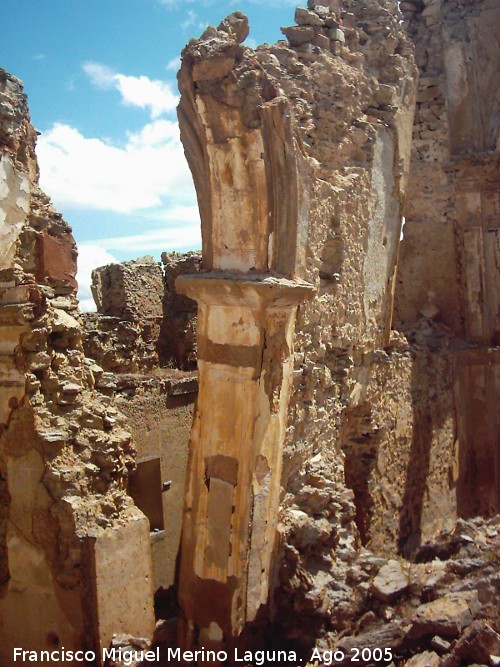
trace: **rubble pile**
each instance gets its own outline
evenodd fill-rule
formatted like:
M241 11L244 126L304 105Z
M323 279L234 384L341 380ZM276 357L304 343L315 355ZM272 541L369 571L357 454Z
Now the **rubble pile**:
M346 530L340 524L332 531L332 517L324 501L318 504L318 497L334 497L333 504L346 513L347 507L354 514L352 499L336 495L330 483L317 477L317 461L311 461L309 482L315 491L307 502L316 505L314 517L300 510L288 511L282 531L287 543L281 575L279 613L270 635L278 629L277 645L292 645L303 658L311 655L312 641L319 651L340 650L347 656L334 664L352 665L353 648L392 650L392 665L447 666L469 664L498 665L500 619L497 601L500 587L499 568L500 532L498 518L458 520L454 526L419 547L411 561L398 556L387 557L362 547L359 542L346 540ZM300 630L291 620L296 614L301 616L304 624ZM366 658L361 664L373 665L379 662Z

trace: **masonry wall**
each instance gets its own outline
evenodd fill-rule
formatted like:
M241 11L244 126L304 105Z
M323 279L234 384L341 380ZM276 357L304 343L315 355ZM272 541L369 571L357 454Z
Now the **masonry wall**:
M462 516L489 515L498 511L498 432L494 418L498 380L498 155L495 151L494 40L495 8L488 2L402 2L406 34L395 2L312 1L295 13L296 25L283 28L286 40L252 50L243 46L247 19L237 13L185 47L181 77L180 127L197 189L203 226L203 256L163 256L163 271L154 261L115 265L96 273L95 288L100 314L86 316L85 335L75 297L75 249L71 230L38 187L33 134L20 82L0 70L0 172L0 328L0 609L1 659L8 665L15 643L39 648L107 645L114 631L151 637L153 591L175 585L189 425L197 385L194 374L158 368L163 364L192 368L195 358L193 302L175 291L175 279L184 273L219 272L229 303L212 303L210 280L198 274L203 298L200 359L206 366L225 365L225 378L236 376L253 388L260 368L266 398L258 407L274 417L272 433L285 429L283 461L266 439L274 472L282 472L278 516L262 509L263 489L253 497L263 528L248 545L254 576L263 553L273 550L270 572L260 569L247 598L254 618L272 591L263 616L274 621L278 638L299 644L328 630L340 634L361 614L363 595L352 595L353 562L368 548L381 555L417 553L421 544ZM317 290L312 303L298 307L293 355L290 322L253 293L252 308L241 309L240 275L256 278L270 274L270 292L280 282L290 301L292 286ZM214 473L212 515L232 507L234 483L222 478ZM218 407L220 420L253 413L247 394L234 392ZM216 566L228 555L214 535ZM199 596L190 600L192 607L210 607L212 598ZM208 311L215 305L220 316L209 322ZM258 485L267 478L257 466ZM407 221L399 246L403 212ZM135 582L124 593L123 580ZM196 483L205 492L203 473ZM238 225L225 224L239 214Z
M134 447L124 419L114 405L113 392L104 386L102 369L83 355L82 328L76 298L76 249L70 228L37 185L38 170L34 154L35 139L21 82L0 69L0 159L2 167L0 186L0 233L2 252L0 267L1 388L0 397L0 588L0 662L7 666L12 664L14 646L38 650L64 645L67 649L86 648L97 650L109 644L115 631L151 637L154 626L151 560L148 521L134 505L126 490L128 471L134 467ZM116 545L121 544L119 569L112 566ZM136 586L123 588L123 578L135 581Z
M163 253L161 264L148 257L98 268L92 273L93 292L98 312L83 314L84 331L83 344L86 355L93 359L103 376L103 385L115 394L118 407L127 420L130 433L136 445L134 456L135 467L128 479L128 492L149 521L149 535L153 567L153 589L159 598L177 584L177 563L181 532L189 433L191 428L193 404L198 390L197 374L189 370L195 357L195 346L192 332L195 328L194 302L176 293L175 278L180 274L196 270L199 260L198 254Z
M451 524L466 506L479 508L481 502L465 481L487 460L496 468L490 429L482 446L457 416L462 375L469 373L466 348L493 334L492 298L497 270L490 248L478 231L461 231L460 198L468 200L468 226L477 205L456 186L464 167L452 158L482 122L490 142L492 103L464 105L456 98L466 89L455 82L478 77L480 90L491 78L491 54L484 50L484 72L457 68L491 17L491 7L443 5L444 29L439 4L402 3L408 33L404 33L395 4L312 2L295 12L296 25L282 29L288 41L260 47L253 54L238 45L245 31L243 17L234 15L186 47L180 79L182 136L197 188L204 236L203 269L235 272L266 269L250 261L244 237L220 228L228 252L216 261L210 240L233 205L246 212L249 228L261 219L260 235L266 236L266 219L277 220L281 210L272 197L287 200L287 217L299 221L290 247L276 234L270 241L288 248L290 262L281 264L269 256L268 267L305 279L317 289L316 299L298 309L295 342L295 361L283 465L280 537L274 613L292 637L298 633L285 611L292 604L312 633L323 623L341 627L350 614L350 591L338 586L361 545L383 552L413 554L422 542ZM486 199L491 202L496 158L488 153L468 165L467 190L488 167ZM244 145L250 157L260 142L273 172L266 181L252 159L244 169L237 158ZM489 415L485 397L494 389L490 372L484 394L479 381L471 383L482 415ZM266 111L273 106L280 142L266 130ZM457 121L458 108L476 109L468 124ZM414 39L420 78L419 89L408 36ZM402 249L399 244L403 211L406 219ZM492 512L491 491L482 511ZM219 106L222 99L230 100L228 114ZM213 138L198 140L210 126ZM412 168L407 190L406 183L411 155ZM232 128L231 140L226 140L227 124Z
M203 269L231 273L268 271L305 280L317 289L312 304L299 306L296 327L293 380L284 450L279 535L270 579L280 583L273 610L277 618L291 605L298 613L283 624L299 623L316 628L342 615L342 600L330 592L363 541L367 546L374 535L378 547L395 550L402 531L382 518L388 511L403 512L407 467L416 456L411 437L412 414L401 420L396 441L392 440L391 414L413 410L399 403L410 391L413 364L408 351L399 366L392 349L399 341L391 332L393 294L416 91L416 75L411 46L400 26L398 10L393 3L312 3L295 11L296 25L282 29L288 40L256 48L255 53L238 45L245 31L243 17L234 15L186 47L179 81L182 94L180 113L181 134L197 188L203 231ZM370 429L379 432L381 454L376 475L360 480L356 465L366 452L349 446L366 438ZM244 211L247 236L223 223L232 210ZM377 361L386 356L394 373L390 398L381 398L382 386L390 376ZM363 516L363 483L373 491L374 516ZM373 425L355 417L364 411L378 413ZM406 456L391 467L395 447L402 447ZM447 473L446 461L436 475L438 487ZM423 497L418 512L432 513ZM250 157L257 153L266 155L264 163ZM381 482L388 501L376 493ZM344 467L348 456L350 468L346 479ZM313 580L307 574L313 567L317 574ZM291 628L289 636L297 636L297 627Z
M189 434L192 422L192 412L198 386L195 374L181 374L163 379L137 378L129 383L129 387L119 392L118 406L128 419L130 430L137 444L136 462L137 467L130 477L129 490L136 503L150 519L151 541L153 564L153 587L155 591L167 590L177 585L177 562L181 533Z
M409 34L415 41L420 76L409 185L405 209L406 222L401 250L395 303L396 325L408 330L419 318L426 317L447 325L462 342L452 356L454 392L450 415L456 414L455 437L456 460L455 483L457 510L462 517L480 513L488 515L498 510L498 453L496 445L499 433L489 402L498 400L497 358L499 303L499 269L498 230L500 218L500 172L498 132L498 91L494 80L499 47L492 33L499 17L498 8L489 2L407 2L402 5ZM487 480L488 491L481 480Z

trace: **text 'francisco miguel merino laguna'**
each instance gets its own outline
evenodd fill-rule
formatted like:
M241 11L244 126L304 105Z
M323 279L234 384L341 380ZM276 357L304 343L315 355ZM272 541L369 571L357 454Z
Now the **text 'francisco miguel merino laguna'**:
M92 664L96 659L95 651L69 650L62 648L50 651L46 650L38 651L24 650L20 648L14 648L13 661L23 663L29 662L62 663L79 662ZM274 650L270 651L239 651L235 648L232 657L234 663L246 663L250 662L257 667L273 662L285 664L298 661L295 651ZM102 652L102 663L109 659L116 661L120 661L125 665L130 665L136 662L155 662L160 660L159 648L152 650L135 650L116 648L104 648ZM186 662L201 662L216 661L223 662L228 660L229 654L225 650L216 651L203 649L192 651L183 651L179 648L167 648L167 662L174 661L177 665L179 660Z

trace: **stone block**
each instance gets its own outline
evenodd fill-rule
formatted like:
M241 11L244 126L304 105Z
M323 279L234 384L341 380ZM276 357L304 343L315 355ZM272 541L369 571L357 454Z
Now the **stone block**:
M137 260L104 266L94 270L92 274L92 292L99 314L116 317L126 320L133 320L150 318L162 316L163 276L159 265L152 257L146 257Z
M324 20L320 17L314 12L304 8L298 7L295 11L295 20L298 25L303 26L320 26L324 24Z
M37 278L42 282L46 282L52 286L66 286L76 290L77 284L75 277L77 270L76 257L77 259L76 245L71 233L65 233L55 236L45 231L38 238L38 257Z
M336 41L341 43L345 43L345 35L343 30L339 28L333 28L329 30L329 37L332 41Z
M429 635L437 635L453 638L459 637L461 633L473 620L473 610L475 593L451 593L434 601L420 606L417 610L409 632L409 636L417 638Z
M408 590L409 586L409 579L408 574L403 568L400 562L391 559L387 564L382 567L373 582L372 591L375 596L384 602L390 602L398 597Z
M291 46L299 46L306 43L311 41L314 37L314 31L313 27L305 25L301 26L282 27L281 32L286 36L289 41Z
M95 642L98 652L110 645L114 635L121 634L144 638L151 641L155 624L153 604L153 575L149 528L149 521L137 508L131 508L127 516L122 516L122 523L93 536L84 539L84 548L90 567L95 638Z
M12 263L15 253L15 246L29 209L29 203L30 185L27 176L15 168L10 158L3 155L0 160L0 269L8 268Z
M440 663L440 659L438 655L434 652L430 651L424 651L426 652L413 656L411 659L404 663L404 667L439 667Z

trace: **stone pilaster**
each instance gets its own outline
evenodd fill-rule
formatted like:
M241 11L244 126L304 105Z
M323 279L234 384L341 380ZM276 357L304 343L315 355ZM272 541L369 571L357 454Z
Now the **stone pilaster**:
M217 272L179 277L176 288L198 302L198 333L199 396L191 437L181 556L180 599L186 620L184 642L188 645L214 646L239 635L246 622L254 620L261 605L267 601L270 563L277 523L283 442L285 431L293 357L293 336L297 305L314 291L307 283L266 276L236 276Z

